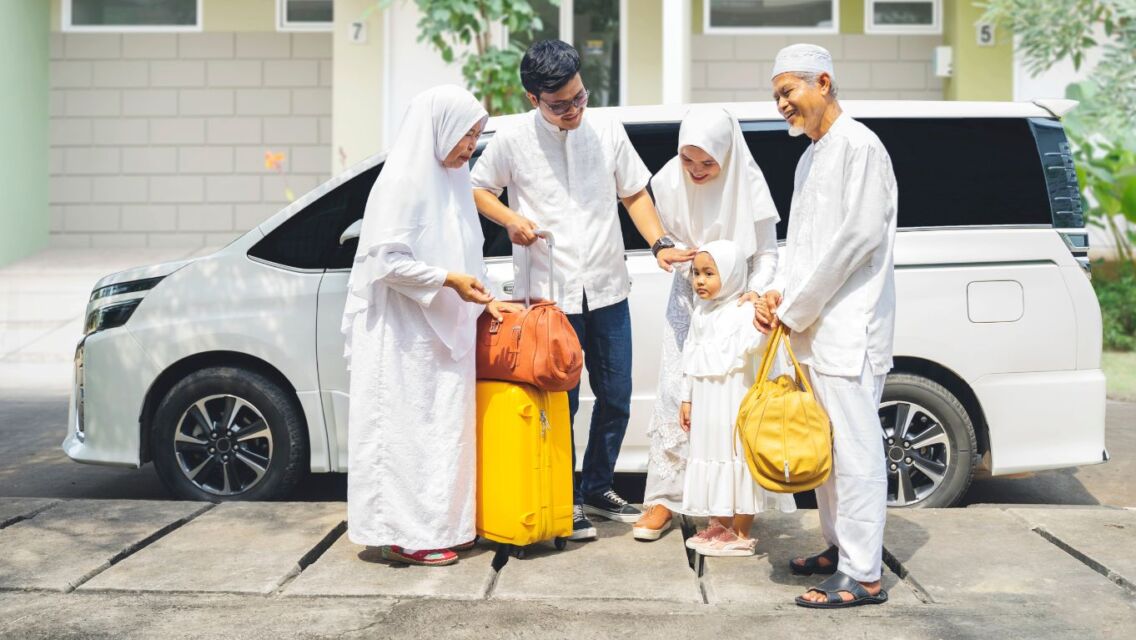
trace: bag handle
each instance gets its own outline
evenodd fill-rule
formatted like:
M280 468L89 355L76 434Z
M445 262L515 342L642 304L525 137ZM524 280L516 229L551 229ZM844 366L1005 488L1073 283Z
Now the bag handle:
M540 238L544 239L549 251L549 297L554 299L554 265L553 252L555 245L555 236L550 230L538 229L533 233ZM531 279L531 246L525 246L525 258L524 262L525 266L526 277L525 308L531 307L531 290L532 286Z
M757 380L762 381L767 380L781 343L783 342L799 383L806 392L812 395L813 391L810 384L793 352L789 336L785 335L784 326L779 323L770 336L768 343L759 368Z

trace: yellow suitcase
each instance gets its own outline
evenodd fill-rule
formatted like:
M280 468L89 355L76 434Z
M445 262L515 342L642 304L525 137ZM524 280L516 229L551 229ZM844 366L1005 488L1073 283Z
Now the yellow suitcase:
M544 392L528 385L487 380L477 382L477 444L478 474L476 527L479 535L490 540L519 547L551 538L561 550L572 532L573 484L572 454L567 392Z

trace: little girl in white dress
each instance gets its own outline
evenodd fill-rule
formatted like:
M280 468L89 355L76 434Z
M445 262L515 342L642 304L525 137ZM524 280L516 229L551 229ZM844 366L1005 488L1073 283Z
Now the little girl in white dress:
M740 446L735 445L735 423L740 403L755 379L758 353L764 346L764 336L753 326L753 306L737 304L747 281L747 264L734 242L719 239L701 246L694 260L692 278L696 298L689 334L683 350L683 365L685 400L681 406L681 423L690 435L689 456L685 472L682 512L687 515L710 517L709 526L686 541L687 546L709 556L753 556L757 542L748 535L755 515L770 508L788 512L796 510L792 494L768 493L754 482Z

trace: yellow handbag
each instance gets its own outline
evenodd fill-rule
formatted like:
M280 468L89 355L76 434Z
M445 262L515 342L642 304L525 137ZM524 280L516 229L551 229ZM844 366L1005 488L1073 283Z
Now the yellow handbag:
M735 431L753 478L764 489L780 493L796 493L814 489L828 479L832 464L832 434L829 418L816 399L780 325L770 335L755 383L742 400L736 422ZM782 374L772 381L768 378L783 340L796 376Z

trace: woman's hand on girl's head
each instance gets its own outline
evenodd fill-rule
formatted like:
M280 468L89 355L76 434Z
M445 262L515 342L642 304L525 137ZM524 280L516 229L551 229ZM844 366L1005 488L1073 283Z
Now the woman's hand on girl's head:
M681 249L676 247L674 248L666 248L659 251L656 257L658 266L665 271L672 272L674 265L692 261L697 251L693 249Z
M519 304L497 300L491 300L486 306L486 311L496 320L501 321L503 318L502 314L507 313L514 313L522 311L523 307Z
M454 290L463 301L481 304L486 304L493 300L493 297L485 286L478 279L471 275L453 272L447 274L444 286L448 287Z
M690 433L691 425L691 402L682 402L680 406L680 426L684 432Z

